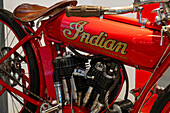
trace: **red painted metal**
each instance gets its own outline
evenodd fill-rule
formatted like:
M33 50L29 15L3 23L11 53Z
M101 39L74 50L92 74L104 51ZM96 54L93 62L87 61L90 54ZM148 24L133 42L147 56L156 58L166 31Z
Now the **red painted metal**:
M156 12L152 12L154 9L159 8L160 4L159 3L157 4L153 4L145 5L141 6L144 8L142 12L142 18L146 18L152 23L156 22L155 21L155 17L157 16ZM139 17L139 13L137 13L137 17Z
M16 94L24 99L24 103L25 105L26 101L32 102L34 104L38 106L42 105L41 104L41 103L35 100L24 94L25 91L21 92L19 90L15 89L7 84L1 80L0 83L3 88L3 90L7 90L12 92ZM26 35L27 33L26 37L25 37L13 47L9 53L7 54L1 59L0 60L1 63L5 60L12 54L20 47L26 42L30 40L33 47L34 52L36 53L37 45L36 47L34 46L33 45L34 45L34 41L30 39L34 39L36 37L37 37L39 37L35 35L37 35L36 32L34 36L36 36L34 37L31 37L25 30ZM40 78L40 82L41 86L40 84L41 91L43 91L43 93L40 92L40 96L43 97L44 92L41 87L43 83L44 84L45 83L41 82L43 80L41 76ZM4 24L10 28L11 28L8 24L1 20L0 21L0 22L4 23ZM25 80L27 80L28 83L30 81L28 77L25 77L27 79L23 80L25 81L21 81L26 83L26 81ZM17 38L18 38L16 34L13 30L14 29L11 29L13 33L14 33ZM21 21L20 23L17 19L16 22L20 25L21 25ZM40 29L36 30L39 32L41 31L41 29ZM29 63L27 59L27 55L26 58L26 59L28 63ZM22 108L20 112L24 109ZM2 90L1 93L4 93ZM39 36L40 33L38 33L38 34ZM40 69L39 69L40 71L42 70ZM39 74L40 76L42 75L40 74ZM30 28L29 25L28 27ZM22 71L24 71L23 69ZM22 76L24 77L24 75ZM44 89L44 86L43 87Z
M152 73L150 72L149 72L142 70L137 70L136 68L135 79L136 79L135 82L135 88L141 88L139 87L143 88L143 85L149 80L149 76L150 77ZM155 21L155 16L157 16L155 11L155 13L152 12L152 11L160 6L158 5L160 4L152 4L148 5L144 5L143 8L144 8L142 12L142 18L148 19L152 25ZM146 112L150 111L157 97L157 94L155 93L143 107L141 112L148 113ZM145 101L149 98L150 98L151 94L151 91L147 96L145 100ZM137 11L137 19L139 18L139 14ZM139 91L138 92L137 96L138 95L139 95L142 89ZM152 89L156 92L156 88L154 89ZM158 27L159 29L158 30L161 28L159 27Z
M39 41L39 38L35 40L30 40L31 44L35 54L38 66L39 71L40 83L40 97L45 97L45 93L46 89L45 87L46 87L45 81L43 68L42 67L43 65L41 60L40 53L39 49L41 44ZM39 36L34 35L37 37Z
M141 104L142 105L144 100L151 89L152 87L153 89L153 87L156 83L163 75L163 74L167 69L168 67L169 69L170 63L170 55L168 55L166 59L165 61L164 59L164 61L155 72L152 77L143 93L139 99L139 100L136 101L132 109L132 113L136 113L140 111L138 110L141 108ZM168 54L170 51L170 47L168 50Z
M165 106L161 113L169 113L170 111L170 100Z
M74 112L77 113L89 113L90 111L90 110L83 107L73 106ZM72 113L71 106L72 105L66 105L68 106L64 106L63 112L66 113Z
M149 80L149 76L150 77L152 73L150 72L149 72L142 70L136 70L135 75L135 88L143 87L143 85Z
M61 41L73 46L78 49L95 54L102 54L122 61L127 64L132 66L137 65L142 68L144 67L147 68L153 68L156 64L166 47L169 42L167 36L164 37L164 42L163 46L160 46L160 32L153 30L145 28L142 29L141 27L133 25L131 25L119 22L105 19L100 20L102 19L95 17L86 18L76 17L71 17L69 18L64 14L58 18L54 20L49 20L49 23L47 23L46 28L48 35L49 38L53 37L54 38ZM75 40L71 40L67 38L63 35L63 31L64 29L68 29L70 30L70 34L66 33L67 37L73 37L73 36L76 32L75 28L71 29L69 28L70 23L74 22L78 22L80 21L84 21L88 22L82 29L85 31L82 31L90 34L90 36L98 35L102 32L103 32L109 36L105 39L108 40L117 40L117 42L120 42L127 43L127 51L126 49L127 54L123 55L118 52L118 53L94 46L90 45L92 44L87 44L83 42L80 42L80 36L78 36ZM81 33L78 34L81 35Z
M142 25L143 19L141 23L137 22L140 20L136 19L127 17L118 15L104 15L104 19L107 19L119 22L132 25L141 27ZM161 30L161 26L154 23L148 22L147 21L145 27L150 29ZM142 14L144 14L143 18L145 15L145 13Z
M144 85L149 79L152 73L150 72L149 72L142 70L137 70L136 68L135 79L136 79L135 82L135 88L139 88L141 89L137 91L136 93L137 97L141 92ZM152 95L151 91L146 97L145 102L148 98L149 100L143 107L141 111L141 112L146 113L151 110L152 107L154 103L157 98L156 87L154 87L156 88L151 90L155 90L155 94Z
M45 80L48 93L48 96L54 98L52 99L56 99L56 95L54 86L52 77L53 71L52 59L51 54L50 47L48 46L43 47L39 48L40 52L40 55L41 59L43 66L42 64L44 74L45 76Z
M141 111L141 113L148 113L151 109L158 96L156 95L158 94L154 94L146 103L143 107ZM148 95L145 100L147 100L151 95L152 94L148 94ZM144 101L144 103L145 103L145 102Z
M6 91L6 87L3 87L0 92L0 96Z
M1 59L0 58L0 63L1 63L10 56L12 55L10 54L12 54L21 46L26 42L31 39L34 37L32 37L28 35L29 36L27 36L17 43L5 56Z

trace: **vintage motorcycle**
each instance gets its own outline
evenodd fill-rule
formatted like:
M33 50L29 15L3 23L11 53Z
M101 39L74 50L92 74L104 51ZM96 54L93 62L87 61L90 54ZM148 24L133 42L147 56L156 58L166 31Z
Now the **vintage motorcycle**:
M11 109L17 112L36 112L47 113L52 112L67 113L71 112L94 113L104 112L113 113L118 113L127 112L134 113L141 112L143 105L151 98L145 99L148 94L153 95L155 91L155 86L158 80L162 77L164 72L170 67L170 28L169 24L170 16L170 4L169 0L135 0L132 6L124 7L112 7L90 6L83 5L76 7L77 1L73 0L66 0L58 3L48 8L43 6L28 4L19 5L12 13L4 9L0 9L0 32L5 38L1 40L0 51L0 84L2 87L0 91L0 95L8 91L12 106ZM144 84L142 88L132 89L131 92L135 98L135 102L131 102L128 98L129 88L128 77L125 69L124 64L143 70L153 72L148 81ZM153 113L170 113L170 84L156 100L150 112ZM158 8L153 10L157 15L154 21L150 21L142 18L143 7L152 4L158 4ZM120 93L124 82L126 83L126 92L123 100L119 101L115 101ZM118 14L131 13L138 12L138 19L133 19L116 15ZM87 52L86 56L80 51ZM148 18L153 15L148 14ZM34 23L36 21L36 29Z

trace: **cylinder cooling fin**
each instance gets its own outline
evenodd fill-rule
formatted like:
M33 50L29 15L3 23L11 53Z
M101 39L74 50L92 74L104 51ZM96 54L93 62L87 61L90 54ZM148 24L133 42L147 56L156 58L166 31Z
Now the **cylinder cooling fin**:
M121 65L113 60L114 59L107 58L103 58L85 59L76 55L66 53L65 55L57 57L53 62L53 66L54 70L53 77L55 83L61 84L60 87L57 87L61 99L59 99L60 104L62 99L63 106L71 104L75 105L79 107L83 107L91 110L92 113L97 111L100 112L105 109L105 103L106 93L108 98L107 104L111 104L117 95L120 90L123 83L122 84L123 76L121 72L120 73L121 67ZM111 88L114 84L114 88L111 89Z

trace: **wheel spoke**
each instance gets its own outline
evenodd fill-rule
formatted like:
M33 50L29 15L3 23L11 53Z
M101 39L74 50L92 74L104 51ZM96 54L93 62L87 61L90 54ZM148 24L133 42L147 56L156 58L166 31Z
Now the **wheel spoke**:
M20 53L20 56L23 52L23 49Z
M17 111L17 113L19 113L19 111L15 102L14 101L13 97L11 95L12 101L14 106Z
M12 103L13 112L15 113L14 105ZM10 97L11 99L12 101L12 96Z
M13 102L15 107L17 111L17 113L19 113L19 111L16 104L13 99L14 97L16 101L19 102L20 105L24 105L20 99L18 98L22 98L18 96L9 91L8 91L11 97L12 101Z
M8 44L8 37L11 31L10 29L8 32L7 28L8 29L6 26L7 34L6 38L5 36L5 41L7 41L7 46Z
M20 67L21 69L21 66L26 64L27 66L27 63L25 61L25 57L21 56L22 52L23 53L23 49L21 48L22 50L19 50L18 48L19 53L16 52L12 54L14 55L10 57L4 62L1 64L8 68L8 73L13 72L13 70L16 70L8 66L10 66L20 64L21 65ZM13 46L14 45L19 41L15 40L17 39L15 35L13 34L12 33L10 29L9 30L7 26L5 27L6 31L5 42L5 47L1 48L0 53L0 58L4 57L5 54L10 51ZM8 111L14 113L19 113L22 108L25 107L24 103L24 99L19 96L15 94L10 91L8 91L9 97L11 101L12 102L8 102L11 103L11 107L13 111ZM18 77L18 79L19 80L19 75L21 75L25 75L26 77L26 73L28 76L28 71L20 72L19 71L16 67L17 70L16 71L18 75L18 76L16 79L17 80ZM28 77L22 78L22 76L21 76L21 80L22 79L25 81L29 84L29 79ZM17 85L16 86L15 88L18 90L22 89L24 90L21 86ZM11 84L10 81L15 81L9 78L5 78L9 80L5 80L5 81L9 81L9 83L6 83L10 85ZM26 66L24 66L24 70L26 70L29 68ZM22 83L18 81L18 83L16 84L22 84ZM14 77L16 76L12 75L10 75ZM11 64L11 62L13 62L12 65ZM22 65L21 63L22 61ZM30 111L29 109L28 111Z
M2 63L0 65L0 71L2 75L0 78L1 79L8 85L19 91L24 94L31 97L35 97L41 101L45 101L43 98L39 97L40 92L39 91L39 84L31 80L39 80L39 73L37 69L37 64L34 53L30 44L31 43L29 43L24 46L20 46L14 53ZM5 42L0 42L1 46L0 51L0 59L4 57L11 49L17 45L20 40L22 40L25 35L24 31L22 29L18 24L12 17L11 19L12 13L3 10L0 14L0 22L4 28L4 36L5 34L3 41ZM10 101L11 105L11 110L14 110L7 113L18 113L23 111L34 112L35 112L37 108L30 102L28 105L28 101L25 100L25 97L21 97L18 93L18 95L12 92L12 89L11 91L7 90L9 95ZM29 108L35 108L30 110ZM30 54L32 55L30 57L29 53ZM16 35L19 34L21 35Z
M11 47L13 43L15 38L17 37L14 36L10 44Z

